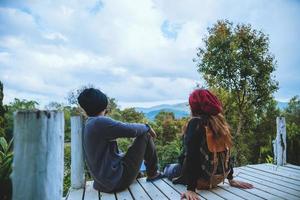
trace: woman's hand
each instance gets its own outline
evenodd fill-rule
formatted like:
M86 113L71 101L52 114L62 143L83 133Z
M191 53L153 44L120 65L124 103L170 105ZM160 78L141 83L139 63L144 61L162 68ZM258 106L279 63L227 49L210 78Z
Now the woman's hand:
M235 180L229 180L230 185L233 187L241 188L246 189L252 189L253 187L253 185L249 183Z
M197 193L196 193L192 191L186 191L186 192L181 194L181 199L192 200L200 200L200 199Z

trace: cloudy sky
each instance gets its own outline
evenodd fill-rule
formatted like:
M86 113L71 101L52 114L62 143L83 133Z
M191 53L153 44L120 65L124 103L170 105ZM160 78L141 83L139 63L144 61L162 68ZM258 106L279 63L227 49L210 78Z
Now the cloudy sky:
M4 83L5 91L5 103L12 101L14 97L36 100L44 105L51 101L65 102L68 92L83 85L92 84L100 88L110 96L116 98L122 106L150 105L161 103L173 103L185 101L191 91L197 83L203 84L201 76L197 73L195 64L192 60L196 54L196 48L203 45L201 40L207 33L207 28L213 24L219 19L227 19L236 23L250 23L256 29L260 30L269 35L271 52L275 55L278 65L275 75L280 84L280 90L275 94L276 100L287 101L293 96L300 94L300 1L296 0L200 0L124 0L40 1L34 0L24 1L0 0L0 80Z

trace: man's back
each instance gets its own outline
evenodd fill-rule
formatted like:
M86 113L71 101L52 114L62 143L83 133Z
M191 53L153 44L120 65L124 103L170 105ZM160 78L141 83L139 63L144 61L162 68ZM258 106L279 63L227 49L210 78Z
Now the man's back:
M116 121L108 117L102 116L98 116L96 117L89 117L86 122L84 134L84 141L83 141L86 160L89 170L94 179L94 188L101 191L106 192L110 192L116 187L120 180L123 172L122 157L119 153L116 138L125 137L136 137L143 134L149 130L147 126L143 124L128 124Z

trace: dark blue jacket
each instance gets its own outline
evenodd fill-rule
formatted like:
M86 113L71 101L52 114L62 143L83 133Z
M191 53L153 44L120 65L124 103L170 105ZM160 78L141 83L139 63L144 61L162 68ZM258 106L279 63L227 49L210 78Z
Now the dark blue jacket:
M122 159L122 155L119 153L117 143L115 139L125 137L136 137L143 134L147 133L149 130L149 126L144 124L130 123L123 123L104 116L98 116L96 117L89 117L86 122L85 127L83 140L84 150L86 160L89 170L91 174L94 179L94 188L100 191L107 192L111 192L118 185L123 173Z

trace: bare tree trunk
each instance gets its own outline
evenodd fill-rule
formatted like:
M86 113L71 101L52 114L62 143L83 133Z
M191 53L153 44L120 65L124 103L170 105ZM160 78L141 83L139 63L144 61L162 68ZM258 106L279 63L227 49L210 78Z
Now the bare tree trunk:
M238 124L236 134L236 135L240 135L241 133L242 128L243 124L243 121L244 117L242 113L241 112L239 113Z

